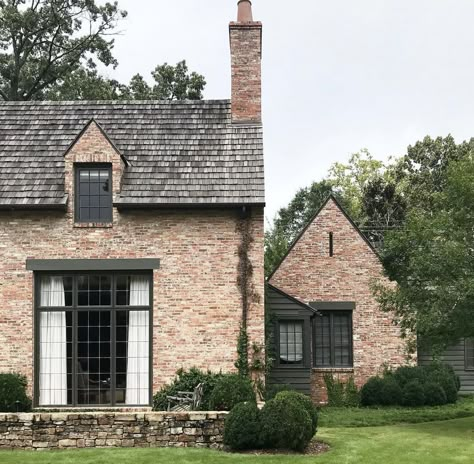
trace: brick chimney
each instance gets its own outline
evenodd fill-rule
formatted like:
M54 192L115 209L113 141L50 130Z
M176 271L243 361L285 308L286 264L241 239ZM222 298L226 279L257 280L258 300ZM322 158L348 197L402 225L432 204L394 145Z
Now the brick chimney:
M239 0L238 5L238 13L237 22L231 22L229 27L231 56L232 78L232 122L244 124L261 124L261 65L262 43L262 24L253 20L251 0Z

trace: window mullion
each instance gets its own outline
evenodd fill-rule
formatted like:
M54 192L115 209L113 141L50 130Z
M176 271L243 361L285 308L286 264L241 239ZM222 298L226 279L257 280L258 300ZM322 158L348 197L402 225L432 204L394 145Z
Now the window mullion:
M116 308L115 310L116 302L116 276L114 273L111 278L112 278L112 296L111 301L112 305L111 310L111 329L111 334L110 338L111 342L110 356L111 356L110 364L111 370L111 379L110 383L111 395L111 405L114 406L116 405Z
M330 365L335 368L335 347L334 326L334 317L333 313L330 313L330 332L329 336L330 340Z

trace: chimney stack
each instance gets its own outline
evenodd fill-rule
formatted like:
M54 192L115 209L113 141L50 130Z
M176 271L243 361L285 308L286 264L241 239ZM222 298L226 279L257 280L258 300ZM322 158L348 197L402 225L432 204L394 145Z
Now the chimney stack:
M238 5L238 11L237 22L231 22L229 27L230 37L232 77L232 122L244 124L261 124L261 65L262 43L262 24L253 20L251 0L239 0Z

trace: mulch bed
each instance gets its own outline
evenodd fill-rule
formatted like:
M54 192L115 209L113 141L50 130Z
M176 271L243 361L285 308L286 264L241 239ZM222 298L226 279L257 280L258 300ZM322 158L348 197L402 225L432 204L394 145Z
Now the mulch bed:
M316 440L312 440L309 444L307 448L302 452L298 452L289 450L285 450L263 449L242 451L238 454L263 455L317 455L322 454L330 450L330 446L326 443Z

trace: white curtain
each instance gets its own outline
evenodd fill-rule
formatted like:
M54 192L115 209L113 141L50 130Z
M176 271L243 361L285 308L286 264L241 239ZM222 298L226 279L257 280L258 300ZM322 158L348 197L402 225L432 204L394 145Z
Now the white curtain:
M126 405L145 405L149 403L149 311L129 311L128 343L127 377L126 400ZM130 306L149 306L149 278L141 276L131 276L130 281Z
M40 405L67 405L67 351L66 328L66 314L64 311L50 312L41 311L40 316L40 377L39 385L40 389L39 402ZM40 303L42 307L65 307L65 301L64 286L62 277L46 277L41 279L40 298Z

